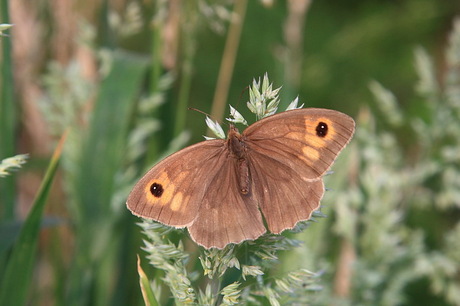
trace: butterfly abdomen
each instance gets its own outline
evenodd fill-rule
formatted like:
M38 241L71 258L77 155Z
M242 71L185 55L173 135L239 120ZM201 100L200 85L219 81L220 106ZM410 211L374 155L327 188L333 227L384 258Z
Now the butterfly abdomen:
M240 192L244 195L248 194L249 192L250 184L250 180L249 165L247 159L239 159L238 162L238 168L239 180L239 184Z

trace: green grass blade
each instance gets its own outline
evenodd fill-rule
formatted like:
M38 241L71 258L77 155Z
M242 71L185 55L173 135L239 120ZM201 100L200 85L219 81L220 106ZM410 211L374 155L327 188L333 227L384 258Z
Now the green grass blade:
M143 298L146 305L151 306L158 306L159 304L154 294L150 285L150 282L147 276L143 270L140 264L140 259L138 255L138 270L140 285L142 293Z
M43 211L45 206L50 188L55 175L65 139L66 132L62 137L54 152L44 178L35 199L31 210L24 223L8 262L2 284L0 290L0 305L24 305L27 295L30 280L34 267L34 262Z
M17 104L14 98L14 89L12 68L11 45L11 37L0 36L1 51L0 66L0 154L0 160L15 155L16 132L16 128L18 124L17 115ZM10 221L14 220L14 204L16 195L15 180L14 176L1 179L0 188L0 202L2 206L0 210L0 220L6 220ZM1 23L9 23L9 1L4 0L0 2L0 17Z
M83 148L80 171L77 178L75 187L78 192L78 200L80 208L84 210L82 216L89 218L82 221L101 218L106 221L107 215L114 190L115 176L122 165L124 159L126 140L134 104L140 93L142 84L142 79L145 75L147 64L146 60L131 54L119 52L114 52L113 57L111 71L101 84L99 95L94 107L88 136Z
M11 37L0 36L1 51L0 52L0 160L15 155L16 134L16 130L18 123L17 108L17 104L14 99L14 80L12 74ZM15 176L10 176L5 178L1 178L0 187L0 223L4 221L9 222L14 222L15 216L14 206L16 195ZM1 23L9 23L9 0L0 0L0 17ZM6 267L8 254L0 250L0 283L2 282ZM0 240L0 243L4 242Z
M115 210L112 205L113 195L116 191L117 185L117 175L124 163L126 142L134 107L142 89L143 81L148 65L147 59L125 52L112 52L111 69L107 76L102 80L91 118L89 129L85 135L78 169L74 176L73 188L75 196L75 208L78 216L75 221L76 235L76 249L75 260L70 271L67 296L67 305L82 305L90 301L95 305L105 305L111 294L111 287L106 284L114 282L117 276L112 267L115 263L119 250L118 245L121 239L114 229L115 223L120 221L120 212L127 213L122 202L122 210ZM124 304L119 301L114 302Z

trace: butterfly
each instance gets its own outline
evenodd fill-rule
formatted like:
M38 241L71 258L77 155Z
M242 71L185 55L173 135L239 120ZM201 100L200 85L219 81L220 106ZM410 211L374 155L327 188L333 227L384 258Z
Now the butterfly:
M165 158L148 171L135 185L127 200L127 206L134 215L154 220L176 228L187 228L192 239L198 244L206 248L222 248L231 243L236 244L246 240L255 240L267 231L278 234L287 229L292 229L299 221L308 220L319 205L325 189L322 178L340 152L348 143L354 134L355 124L354 120L346 114L333 110L314 108L305 108L286 111L266 117L249 126L242 133L231 123L226 139L216 139L203 141L185 148Z

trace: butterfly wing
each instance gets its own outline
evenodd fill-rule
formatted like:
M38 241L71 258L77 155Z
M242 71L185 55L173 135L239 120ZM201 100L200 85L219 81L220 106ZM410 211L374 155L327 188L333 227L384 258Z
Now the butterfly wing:
M252 202L246 202L237 190L235 160L229 156L224 140L208 140L191 146L171 155L160 162L147 172L141 180L136 184L128 198L127 203L128 208L136 215L155 220L168 225L180 228L187 227L193 240L207 248L214 247L222 248L229 243L256 238L265 232L262 219L256 203Z
M246 129L243 134L247 147L247 151L253 188L253 196L259 205L268 225L269 230L273 233L279 233L286 229L293 228L298 221L309 219L313 211L317 209L324 192L322 177L332 164L339 153L350 140L354 132L354 122L352 118L342 113L331 110L310 108L288 111L271 116L257 122Z
M237 177L239 172L237 162L234 158L226 154L225 159L225 167L223 167L212 177L213 187L208 190L205 198L203 198L199 213L196 219L189 228L190 235L196 242L208 248L213 247L222 248L230 243L239 243L245 240L254 240L266 232L262 217L257 204L252 198L240 193Z

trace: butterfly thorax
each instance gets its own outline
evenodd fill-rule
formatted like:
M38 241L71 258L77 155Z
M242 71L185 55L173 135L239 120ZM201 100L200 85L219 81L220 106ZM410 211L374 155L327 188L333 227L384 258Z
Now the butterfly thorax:
M242 135L240 134L238 130L234 125L230 125L226 144L231 158L235 158L235 165L236 169L239 188L240 192L245 195L249 193L250 181L250 176L248 163L246 153L247 148Z
M230 125L229 132L228 130L227 144L230 155L236 159L245 159L246 157L246 149L245 144L242 138L242 136L234 125Z

